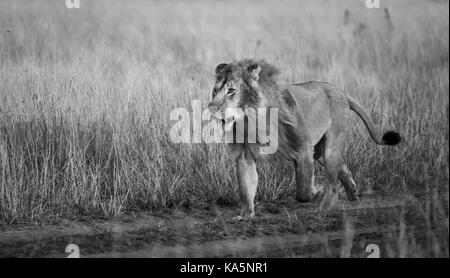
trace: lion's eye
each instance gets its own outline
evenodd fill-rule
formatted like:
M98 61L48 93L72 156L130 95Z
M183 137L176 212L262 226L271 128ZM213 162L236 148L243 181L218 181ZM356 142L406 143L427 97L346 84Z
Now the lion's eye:
M230 95L235 93L236 89L232 88L228 89L228 90L227 94Z

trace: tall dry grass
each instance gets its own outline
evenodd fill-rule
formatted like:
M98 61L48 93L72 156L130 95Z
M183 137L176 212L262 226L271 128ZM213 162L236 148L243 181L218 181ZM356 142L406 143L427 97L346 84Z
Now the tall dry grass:
M189 144L173 144L168 135L171 127L170 112L174 107L189 107L192 99L201 99L205 105L209 99L213 81L213 69L218 63L246 57L263 58L281 67L285 83L320 79L335 83L357 99L367 108L378 126L397 129L404 135L405 142L394 148L375 146L361 121L354 117L349 133L347 161L356 181L364 191L411 192L419 194L436 191L448 209L449 143L449 43L448 2L424 1L381 1L388 8L389 18L382 9L368 9L359 1L98 1L81 0L81 9L66 9L62 0L49 1L0 1L0 154L0 218L3 223L44 220L50 217L76 218L86 216L107 217L126 212L171 207L237 204L237 198L233 164L223 145ZM259 164L260 180L257 198L261 200L276 200L294 193L294 177L290 163L280 162L276 164Z

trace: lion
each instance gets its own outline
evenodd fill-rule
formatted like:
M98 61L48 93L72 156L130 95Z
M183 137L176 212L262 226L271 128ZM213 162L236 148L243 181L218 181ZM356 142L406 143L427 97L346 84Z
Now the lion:
M278 108L278 139L279 145L277 154L294 162L296 178L296 199L300 202L311 202L316 192L314 184L314 160L319 161L324 167L329 186L325 188L325 193L320 208L332 207L338 196L338 181L344 187L347 197L351 201L357 201L359 196L358 189L344 159L344 146L346 129L349 125L348 116L350 110L354 112L361 118L374 142L379 145L396 145L403 140L397 131L388 131L381 134L375 127L366 109L342 90L327 82L313 81L291 84L279 84L278 79L280 72L276 67L262 60L245 59L240 61L219 64L215 70L215 82L211 101L208 106L209 111L215 115L221 114L228 108ZM236 155L236 170L242 207L241 218L253 218L255 214L254 203L258 182L258 176L256 162L262 155L256 151L255 144L245 143L231 143L233 151ZM234 122L245 116L234 116Z

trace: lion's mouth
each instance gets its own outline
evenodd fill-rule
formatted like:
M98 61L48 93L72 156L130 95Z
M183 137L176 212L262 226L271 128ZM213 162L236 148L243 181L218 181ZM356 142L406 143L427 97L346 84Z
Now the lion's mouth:
M226 117L225 113L221 111L217 112L212 114L212 118L221 122L223 125L228 124L229 124L235 121L234 117Z
M235 121L235 119L231 117L231 118L226 119L222 119L222 123L225 124L229 124Z

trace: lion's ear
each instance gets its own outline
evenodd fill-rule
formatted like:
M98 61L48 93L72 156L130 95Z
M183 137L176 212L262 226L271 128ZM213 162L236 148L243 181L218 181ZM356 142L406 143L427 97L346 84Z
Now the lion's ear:
M252 79L255 81L258 81L259 77L259 74L261 70L261 67L257 64L253 64L248 67L248 70Z
M218 65L217 66L215 70L215 74L218 75L222 74L225 69L227 68L228 64L224 63L222 63Z

